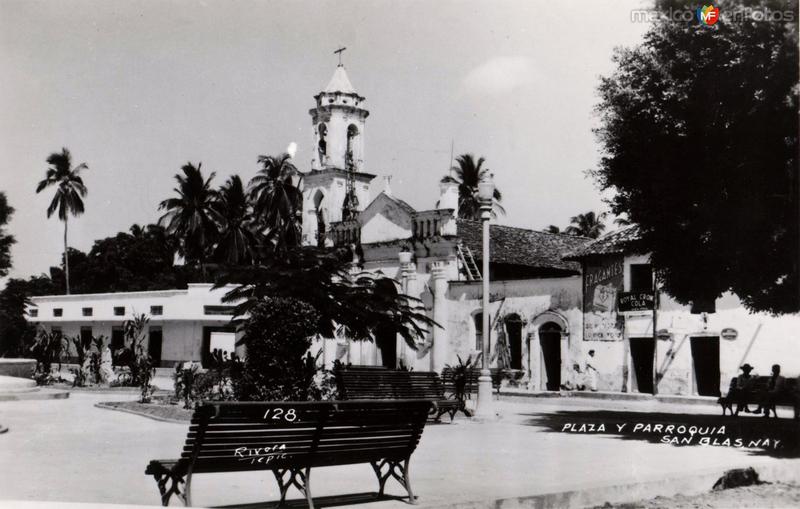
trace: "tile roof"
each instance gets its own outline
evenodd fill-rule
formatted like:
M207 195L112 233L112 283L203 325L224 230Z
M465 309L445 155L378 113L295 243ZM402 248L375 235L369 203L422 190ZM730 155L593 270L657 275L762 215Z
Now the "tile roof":
M389 199L394 202L402 209L409 214L413 214L417 212L413 207L403 200L396 197L391 194L384 192L380 193L383 194Z
M566 255L564 259L571 260L579 260L588 256L621 253L631 250L631 244L639 239L639 228L635 225L631 225L609 233L584 245L578 247Z
M580 271L580 264L574 261L567 261L562 258L565 254L579 248L590 240L584 237L536 231L520 228L498 225L490 225L490 232L491 239L490 250L491 262L532 267L576 271ZM482 254L482 237L481 222L463 219L457 219L457 234L472 253L476 259L480 259Z

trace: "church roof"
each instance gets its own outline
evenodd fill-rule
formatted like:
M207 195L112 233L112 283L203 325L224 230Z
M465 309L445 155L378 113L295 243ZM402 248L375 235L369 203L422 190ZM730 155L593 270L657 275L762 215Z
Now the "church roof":
M579 260L591 256L623 253L631 251L632 246L639 237L640 234L638 226L632 225L609 233L577 248L566 255L566 259L573 260Z
M338 65L330 81L324 90L325 93L336 93L336 92L348 94L357 94L347 75L344 66Z
M490 259L492 263L532 267L543 269L554 269L580 272L580 263L564 260L562 256L586 244L589 239L583 237L561 234L557 234L499 225L490 225ZM480 259L482 255L482 230L480 221L457 219L457 235L470 250L476 259Z

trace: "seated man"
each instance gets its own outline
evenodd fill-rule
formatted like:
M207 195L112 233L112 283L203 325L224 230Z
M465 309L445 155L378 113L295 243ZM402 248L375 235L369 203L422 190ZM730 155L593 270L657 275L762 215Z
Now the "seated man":
M733 393L729 393L728 397L733 399L737 405L734 415L738 415L742 410L746 413L750 413L747 402L748 394L752 389L754 378L750 375L754 367L746 363L739 368L744 372L736 378L736 383Z
M775 406L776 401L784 390L785 381L784 377L780 376L780 365L775 363L772 367L772 376L771 376L766 390L762 395L762 399L761 406L756 411L757 414L759 410L763 409L764 413L764 417L769 417L771 409L777 418Z

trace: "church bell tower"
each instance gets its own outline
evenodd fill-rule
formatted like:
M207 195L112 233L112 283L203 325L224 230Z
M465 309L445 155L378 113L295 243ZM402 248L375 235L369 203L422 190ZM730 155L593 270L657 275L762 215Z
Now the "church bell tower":
M369 198L369 183L375 176L364 172L364 143L365 121L370 112L364 108L365 98L356 92L347 75L344 67L340 62L326 88L315 96L316 106L309 111L312 120L314 139L311 170L304 178L303 196L304 200L303 239L304 244L321 245L325 243L325 232L331 223L355 219L357 212L363 210Z

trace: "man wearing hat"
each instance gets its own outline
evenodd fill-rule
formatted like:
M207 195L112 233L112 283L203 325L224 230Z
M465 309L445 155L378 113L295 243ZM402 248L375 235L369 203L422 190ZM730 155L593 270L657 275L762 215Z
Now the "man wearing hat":
M746 413L751 413L747 403L747 394L751 391L754 378L750 374L754 368L749 363L745 363L739 368L744 372L737 377L736 388L736 398L737 407L734 415L738 415L742 410Z

